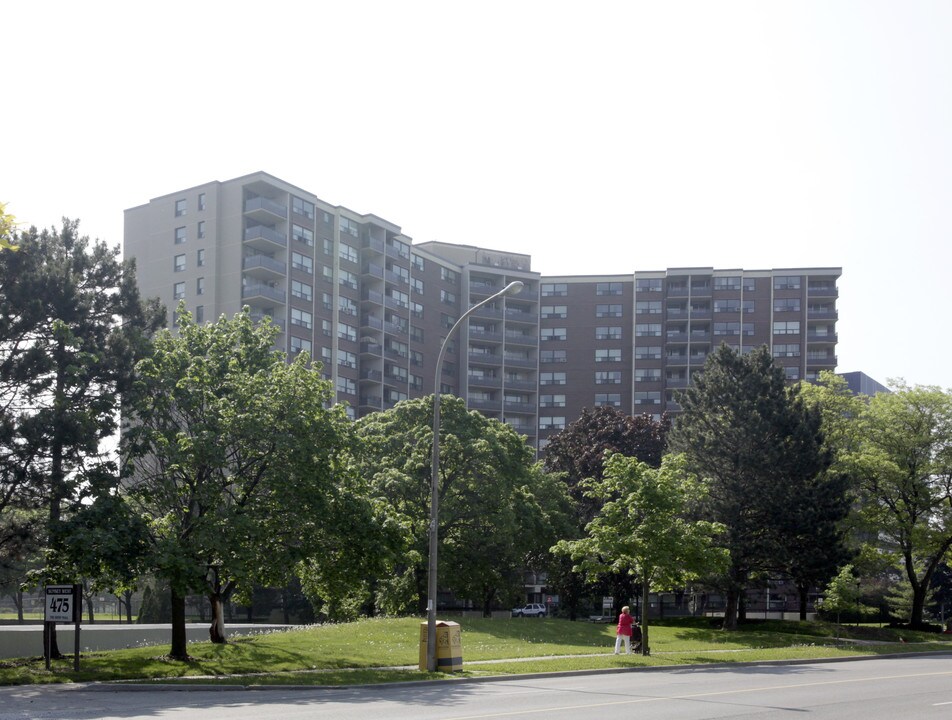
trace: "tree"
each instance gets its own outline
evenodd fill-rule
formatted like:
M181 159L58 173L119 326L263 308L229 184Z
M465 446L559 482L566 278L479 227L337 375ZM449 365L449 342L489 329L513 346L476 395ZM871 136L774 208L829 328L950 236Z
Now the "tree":
M541 558L568 527L569 507L563 485L534 462L533 453L523 437L503 423L466 409L461 399L445 395L441 400L441 422L439 492L440 585L477 602L487 611L496 602L510 598L521 584L523 570L537 558ZM385 499L405 530L406 543L379 592L389 596L392 610L414 601L418 612L426 612L433 403L432 396L398 403L394 408L357 420L363 474L372 479L375 494Z
M641 607L646 609L651 588L667 587L717 569L725 563L727 556L725 551L715 546L714 537L725 529L716 523L688 518L707 492L705 486L687 473L683 457L669 455L664 458L660 468L654 469L636 459L616 454L607 459L603 479L582 481L582 491L604 502L597 515L587 526L587 538L562 541L553 549L569 556L577 563L577 568L590 574L607 571L633 575L641 580ZM647 611L642 614L642 654L650 654Z
M14 216L6 212L6 203L0 202L0 251L5 250L16 251L20 248L13 242L15 232L16 221Z
M861 446L850 458L853 475L859 479L863 516L886 550L897 553L912 592L910 623L913 627L923 625L923 615L932 578L952 547L952 394L931 386L908 386L900 380L892 384L893 393L880 393L871 399L859 418Z
M577 504L580 527L584 527L594 516L598 509L596 500L587 496L579 484L588 478L602 479L606 458L614 453L636 458L653 467L659 467L666 448L670 422L666 415L656 422L648 415L629 416L610 406L600 406L592 409L585 408L579 417L564 430L552 436L544 451L544 464L549 471L563 473L573 499Z
M705 506L707 516L728 528L723 540L730 555L730 566L724 584L727 595L724 623L725 629L736 629L742 595L751 573L784 567L791 558L793 546L789 519L792 513L798 513L797 522L809 521L810 515L800 510L812 501L809 492L810 484L829 467L830 458L823 450L819 413L804 407L794 389L788 394L782 369L775 365L766 346L743 355L722 344L707 360L703 373L695 376L694 383L681 396L682 413L670 437L671 449L685 454L689 469L710 482L710 494ZM798 535L807 536L808 528L798 528Z
M172 595L172 658L187 658L184 617L186 593L200 592L208 596L212 609L211 640L225 643L223 605L234 593L250 594L255 585L275 586L286 583L296 564L314 557L330 544L347 548L349 539L371 532L366 504L349 487L349 469L342 459L349 442L349 423L341 406L325 409L333 400L333 391L304 353L290 363L271 347L278 328L269 324L254 325L247 308L230 320L224 316L214 323L198 326L180 305L178 335L165 330L156 337L153 355L137 365L138 399L122 446L130 469L122 496L147 527L142 566L170 584Z
M0 392L2 396L0 427L0 473L5 501L0 502L0 514L9 506L29 511L43 506L47 519L39 531L50 552L46 579L71 582L71 577L55 577L57 562L53 555L63 547L56 542L62 520L79 504L79 493L90 473L100 473L109 463L107 444L117 431L119 405L130 389L133 364L148 351L148 338L164 317L156 302L144 303L139 296L132 262L119 263L117 250L78 234L78 222L64 219L62 228L41 231L34 228L18 235L18 252L0 252ZM58 656L54 637L47 646Z

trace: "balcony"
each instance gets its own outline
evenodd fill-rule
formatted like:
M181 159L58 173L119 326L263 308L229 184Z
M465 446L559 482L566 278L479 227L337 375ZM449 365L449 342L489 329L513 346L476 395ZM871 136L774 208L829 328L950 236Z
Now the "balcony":
M285 321L265 314L252 312L250 315L251 320L255 323L260 323L266 318L270 319L270 324L279 328L282 333L285 329Z
M274 229L261 225L247 228L244 232L244 240L247 245L266 252L272 251L276 248L286 249L288 244L286 235Z
M377 357L381 356L383 352L383 348L381 344L370 342L364 342L360 344L360 353L363 355L369 355Z
M504 361L506 366L511 367L534 369L537 365L536 359L517 356L504 355Z
M686 343L688 340L688 334L685 332L669 331L667 335L667 342L672 343Z
M247 299L264 298L282 303L286 303L286 292L268 285L255 283L242 287L242 298Z
M837 355L830 355L822 357L807 357L807 365L811 367L814 366L823 366L823 368L833 367L837 365Z
M363 381L382 382L383 378L383 374L380 370L370 369L365 369L360 372L359 380Z
M666 361L668 365L687 365L688 358L686 354L672 354L666 356Z
M271 199L259 196L245 200L243 213L247 216L263 223L269 223L278 220L287 220L287 209L285 205Z
M505 334L507 344L522 345L534 347L538 346L538 338L534 335L530 335L517 332L507 331Z
M483 375L468 375L468 383L470 387L502 388L502 380L500 377L496 377Z
M278 278L282 278L286 276L287 270L285 263L274 259L265 255L251 255L243 258L242 263L242 267L250 276L270 280Z
M819 343L837 343L837 333L820 333L808 332L807 336L808 342Z
M362 269L362 275L373 277L379 279L383 279L385 276L384 268L374 263L366 263Z
M502 365L502 358L498 355L487 353L469 352L468 355L470 362L482 365L496 366L497 367Z
M672 297L687 297L689 294L689 288L685 285L673 285L669 284L667 290L667 296Z
M475 318L481 318L502 319L504 316L501 310L486 307L482 307L475 311L471 316Z
M834 298L838 297L838 289L835 284L819 283L810 283L808 286L808 297L812 298L819 297L830 297Z
M360 297L363 302L370 302L379 305L384 305L384 297L383 293L371 290L365 290Z
M359 405L361 409L376 410L381 410L383 407L383 401L381 396L366 395L368 396L361 396L359 400Z
M470 339L475 340L497 342L501 343L503 340L503 334L496 332L489 332L470 328L469 333Z
M813 320L824 320L822 319L834 320L838 319L838 312L834 309L827 310L813 309L808 309L807 318Z
M482 410L493 411L497 412L501 410L501 402L497 399L493 400L477 399L468 399L467 402L469 408Z
M368 237L364 239L363 248L382 255L385 251L384 241L374 238Z
M505 385L506 389L515 390L536 391L536 384L534 381L524 380L506 380Z
M513 412L524 414L534 415L536 411L536 407L534 403L516 402L505 401L505 409L506 413Z
M361 328L366 329L383 330L384 325L381 319L371 314L364 314L361 318Z
M534 324L534 325L538 323L538 317L534 314L517 310L513 310L507 309L505 313L505 317L507 321L520 322Z

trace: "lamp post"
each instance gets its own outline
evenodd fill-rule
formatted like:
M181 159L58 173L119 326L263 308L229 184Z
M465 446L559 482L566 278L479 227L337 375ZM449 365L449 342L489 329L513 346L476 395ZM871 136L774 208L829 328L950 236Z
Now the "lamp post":
M427 671L433 672L437 671L436 644L436 613L439 495L439 441L440 419L440 383L443 359L449 340L460 326L473 312L501 297L518 293L525 285L520 281L513 281L501 290L471 307L456 321L443 340L437 359L434 384L433 405L433 431L431 473L431 500L429 534L427 654Z

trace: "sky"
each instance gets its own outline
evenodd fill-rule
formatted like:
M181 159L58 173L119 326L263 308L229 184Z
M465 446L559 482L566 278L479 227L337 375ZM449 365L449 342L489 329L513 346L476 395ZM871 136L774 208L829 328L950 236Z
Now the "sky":
M3 4L0 73L5 104L0 125L0 198L23 225L59 226L62 217L79 218L82 232L118 247L122 242L123 210L180 189L263 170L337 205L387 218L417 242L437 240L531 254L533 270L548 274L622 274L675 267L745 268L840 267L838 371L864 371L875 379L952 388L952 332L943 329L952 298L952 2L945 0L656 1L406 0L135 2L10 0Z

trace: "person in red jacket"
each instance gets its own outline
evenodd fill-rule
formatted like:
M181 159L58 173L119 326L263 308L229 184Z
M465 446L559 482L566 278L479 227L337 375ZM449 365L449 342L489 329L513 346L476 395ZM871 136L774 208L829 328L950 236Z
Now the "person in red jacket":
M620 648L623 640L626 650L626 654L631 654L631 642L633 619L629 612L629 606L624 606L619 617L616 633L616 638L614 654L619 654Z

